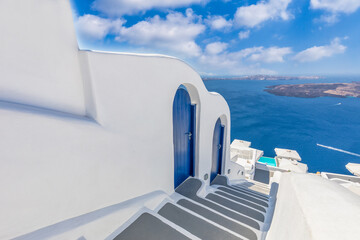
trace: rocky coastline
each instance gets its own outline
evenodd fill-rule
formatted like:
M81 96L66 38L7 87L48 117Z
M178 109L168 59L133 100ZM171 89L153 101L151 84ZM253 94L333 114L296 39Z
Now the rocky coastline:
M339 97L337 98L353 97L360 98L360 82L353 82L349 83L322 83L300 84L295 84L277 85L269 86L263 91L279 96L299 97L304 98L330 97Z

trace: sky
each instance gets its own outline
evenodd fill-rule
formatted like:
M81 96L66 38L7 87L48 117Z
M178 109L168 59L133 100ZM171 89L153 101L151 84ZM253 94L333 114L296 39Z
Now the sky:
M227 76L260 74L283 75L360 75L360 0L264 0L260 1L250 0L89 0L72 0L75 25L80 49L123 52L164 54L180 58L189 64L202 75L213 76Z

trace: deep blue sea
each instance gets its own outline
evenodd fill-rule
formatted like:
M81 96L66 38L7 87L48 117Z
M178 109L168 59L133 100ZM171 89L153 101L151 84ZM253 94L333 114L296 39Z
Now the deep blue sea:
M360 163L360 157L346 153L317 146L319 144L339 149L360 155L360 98L335 98L331 97L309 98L286 97L273 95L264 91L265 87L270 85L330 82L345 82L360 81L360 77L329 77L317 80L258 81L254 80L209 80L204 82L208 90L220 93L228 102L231 113L231 140L236 139L251 141L254 148L264 150L264 156L275 157L274 147L296 149L302 158L302 162L307 164L310 172L324 171L345 174L350 174L344 166L349 162Z

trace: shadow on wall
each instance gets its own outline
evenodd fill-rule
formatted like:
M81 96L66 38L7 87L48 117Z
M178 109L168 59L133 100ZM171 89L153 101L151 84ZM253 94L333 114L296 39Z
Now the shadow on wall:
M256 168L255 171L254 180L262 183L269 184L270 178L270 172L269 170L265 170Z
M151 193L120 203L97 210L77 217L71 218L61 222L48 226L27 234L15 238L12 240L18 240L41 239L47 239L52 237L66 232L87 224L94 221L102 218L115 212L120 210L130 208L135 205L142 204L147 200L155 198L162 195L167 196L165 192L161 191L156 191ZM84 237L80 237L79 239L84 240Z
M277 194L279 186L280 185L276 182L272 182L271 187L270 195L272 198L273 203L272 204L274 207L269 214L270 219L266 221L272 223L272 220L274 215L275 207L276 209ZM262 230L265 231L265 232L269 230L271 226L271 224L265 225L265 228Z
M94 123L98 125L98 123L93 119L86 116L82 116L70 113L58 111L57 110L40 107L29 105L18 103L11 102L0 100L0 108L3 109L14 111L31 114L37 115L41 115L54 118L60 118L69 120L73 120L86 121Z

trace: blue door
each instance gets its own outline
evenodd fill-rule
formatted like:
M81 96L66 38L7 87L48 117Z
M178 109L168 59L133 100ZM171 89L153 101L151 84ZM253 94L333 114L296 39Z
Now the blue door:
M215 125L213 137L213 145L212 160L212 164L210 176L210 182L214 181L212 180L218 175L216 174L221 174L222 160L223 154L224 130L224 126L221 125L221 121L219 117Z
M181 184L185 180L190 176L193 176L194 168L194 142L195 110L195 106L191 105L191 100L189 95L185 87L180 87L177 91L175 97L173 105L173 132L174 154L174 184L175 188Z

